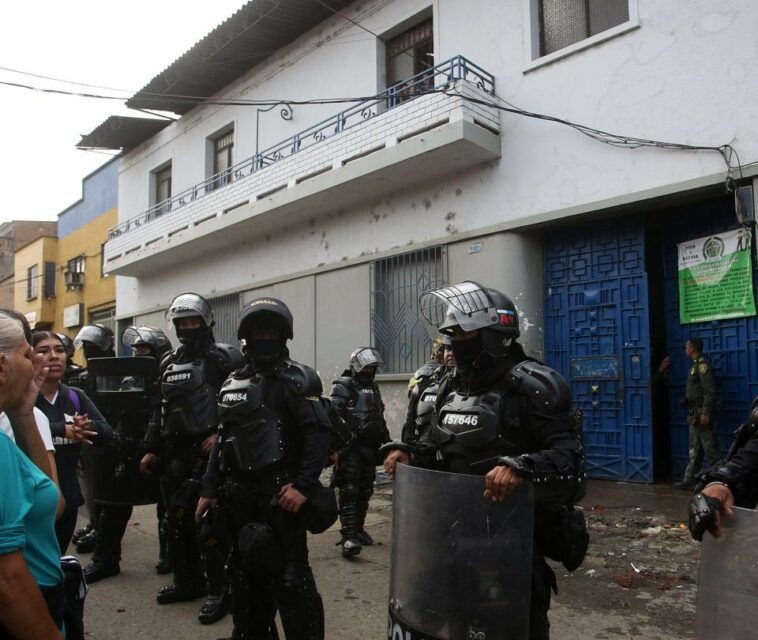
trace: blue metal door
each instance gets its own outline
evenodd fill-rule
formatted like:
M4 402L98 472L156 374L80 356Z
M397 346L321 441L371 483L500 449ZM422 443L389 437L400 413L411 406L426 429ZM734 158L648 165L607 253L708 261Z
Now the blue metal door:
M643 225L639 220L615 220L611 223L591 223L551 232L545 237L545 346L547 362L563 374L571 384L575 405L584 410L584 430L588 472L591 476L646 482L653 480L651 426L648 298Z
M668 382L673 477L681 478L688 459L688 427L686 423L686 410L681 402L684 395L689 362L684 354L685 343L691 337L701 337L704 342L704 350L713 363L717 389L716 423L722 453L726 453L731 443L733 431L745 420L751 400L758 392L758 324L755 317L723 320L682 325L679 321L678 275L677 268L677 243L737 228L733 201L728 197L683 207L666 213L673 223L665 225L664 251L666 342L672 364ZM758 276L754 260L753 283L755 293Z

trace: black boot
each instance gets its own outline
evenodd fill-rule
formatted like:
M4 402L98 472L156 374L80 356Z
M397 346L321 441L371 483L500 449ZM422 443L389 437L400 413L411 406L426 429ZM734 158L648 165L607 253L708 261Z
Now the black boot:
M198 618L201 624L212 624L222 619L230 611L230 597L226 592L219 595L208 595L198 614Z
M94 551L97 544L99 535L97 529L92 529L89 533L80 538L76 545L76 551L81 554L90 553Z
M118 563L108 563L92 562L84 568L83 573L88 584L94 583L106 578L120 574L120 567Z
M157 604L172 604L178 602L182 602L195 600L205 595L205 588L199 585L180 586L175 584L170 584L160 588L156 597Z
M84 527L77 529L74 533L72 537L72 541L74 544L78 543L80 539L90 533L94 528L94 523L90 521Z

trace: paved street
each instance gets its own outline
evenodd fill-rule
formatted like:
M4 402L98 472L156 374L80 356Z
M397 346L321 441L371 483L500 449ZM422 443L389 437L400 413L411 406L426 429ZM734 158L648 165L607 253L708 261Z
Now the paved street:
M663 486L652 487L629 484L593 481L584 503L594 543L584 565L572 575L557 567L560 595L554 599L551 615L553 640L576 640L622 638L661 640L692 637L696 573L680 581L696 562L697 546L677 530L685 511L687 495ZM157 557L157 533L153 507L136 508L126 534L121 575L93 585L86 605L88 638L110 640L158 637L173 639L194 638L200 640L221 638L232 630L230 617L208 628L197 623L196 614L202 601L159 607L153 597L167 576L157 576L152 568ZM327 640L385 639L385 627L389 563L390 503L389 488L383 488L373 501L367 527L378 544L365 550L358 560L349 563L341 558L335 543L338 536L335 530L312 538L310 544L312 562L324 601L327 623ZM663 557L674 563L667 577L662 574ZM641 571L638 575L629 569L629 561Z

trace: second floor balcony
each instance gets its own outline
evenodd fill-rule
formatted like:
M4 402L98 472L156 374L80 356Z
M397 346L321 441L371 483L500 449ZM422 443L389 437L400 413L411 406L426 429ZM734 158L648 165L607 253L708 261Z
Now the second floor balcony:
M238 243L281 226L309 218L328 211L370 201L388 193L501 157L499 110L489 105L496 98L494 77L460 55L391 88L378 97L349 108L136 215L128 215L110 231L105 249L105 270L113 274L139 276L158 267L173 265L196 256L200 245L221 247Z

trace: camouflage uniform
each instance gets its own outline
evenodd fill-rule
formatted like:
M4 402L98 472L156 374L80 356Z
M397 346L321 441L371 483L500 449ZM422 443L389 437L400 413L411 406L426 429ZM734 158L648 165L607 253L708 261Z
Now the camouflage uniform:
M686 395L688 411L689 437L689 462L684 474L683 483L691 483L701 467L704 453L711 465L716 463L722 457L718 446L713 416L715 405L715 383L712 366L708 358L701 354L693 359L688 373L686 387ZM708 425L701 426L700 422L701 416L708 416Z

